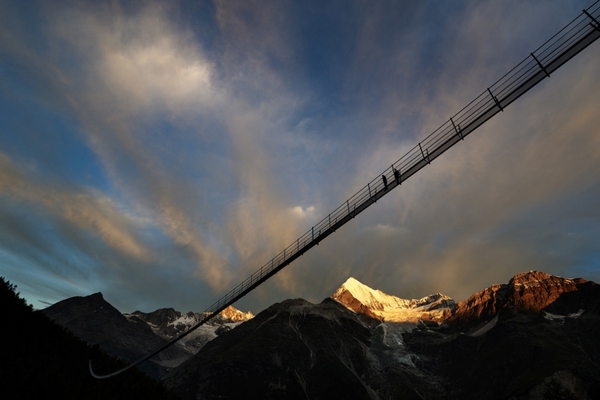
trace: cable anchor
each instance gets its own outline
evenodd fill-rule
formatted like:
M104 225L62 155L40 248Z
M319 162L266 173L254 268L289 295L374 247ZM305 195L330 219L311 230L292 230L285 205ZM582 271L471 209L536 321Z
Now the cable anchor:
M600 23L595 17L590 14L585 10L583 10L583 14L584 12L593 22L589 24L595 29L599 31L600 31Z
M453 119L451 116L450 120L454 128L461 140L464 140L464 136L462 132L462 128L461 130L460 125L459 123L458 126L454 123Z
M533 58L537 63L541 70L542 69L548 78L550 75L546 69L540 61L535 56L533 53L530 53Z
M501 105L499 101L493 94L490 89L491 88L487 88L488 91L495 103L501 111L503 111L503 107Z

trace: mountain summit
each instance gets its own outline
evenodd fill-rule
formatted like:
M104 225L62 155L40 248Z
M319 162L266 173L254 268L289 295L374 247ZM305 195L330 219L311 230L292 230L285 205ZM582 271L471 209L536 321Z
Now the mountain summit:
M186 331L206 317L206 313L182 313L171 308L162 308L150 313L136 311L130 314L123 314L105 300L101 292L83 297L73 297L57 303L43 310L42 313L60 325L65 327L75 335L93 345L97 344L108 353L119 357L128 362L134 361L145 355L152 349ZM230 306L208 323L200 327L172 346L163 351L141 366L144 372L155 378L162 378L169 369L179 365L199 351L206 343L215 338L222 332L226 331L253 317L252 312L245 313Z
M593 282L580 278L566 278L552 275L538 271L531 271L515 275L507 284L497 284L476 293L464 301L459 302L446 322L456 327L466 330L486 321L490 321L498 316L517 313L533 315L540 314L548 318L558 315L564 316L580 314L584 311L591 313L590 304L597 309L598 299L591 303L598 292L598 285Z
M380 321L395 322L416 322L423 320L441 321L457 304L449 297L439 293L430 295L420 299L403 299L371 288L350 276L345 283L341 285L331 297L349 309L360 314L365 314Z
M218 336L182 365L173 369L165 381L184 399L211 398L244 398L250 393L256 398L271 399L341 398L382 399L407 398L425 400L587 399L597 398L600 388L600 343L597 338L600 327L600 285L581 279L562 278L534 271L516 275L506 284L495 285L473 295L469 300L456 304L447 296L435 294L419 299L402 299L371 288L351 277L319 305L300 299L288 300L275 304L248 321ZM429 319L434 323L417 323Z
M347 398L379 399L406 398L425 400L505 400L511 398L525 400L556 398L594 399L600 391L600 285L580 278L567 278L531 271L516 275L504 284L494 285L457 304L450 298L438 293L418 299L403 299L366 286L354 278L347 279L332 296L317 305L301 299L288 300L275 304L243 323L233 321L251 316L232 308L209 324L202 326L162 354L141 366L152 376L162 379L184 399L253 397L266 399ZM114 347L123 359L135 350L132 346L151 346L154 341L173 337L202 316L194 313L183 314L173 309L161 309L151 313L121 314L103 299L100 293L84 298L72 298L49 308L44 312L104 348Z

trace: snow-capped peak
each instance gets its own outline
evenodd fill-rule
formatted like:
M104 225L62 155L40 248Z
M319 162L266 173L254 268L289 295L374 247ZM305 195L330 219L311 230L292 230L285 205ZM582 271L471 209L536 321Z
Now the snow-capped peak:
M445 311L454 307L455 303L452 299L439 293L430 295L419 299L413 299L409 300L390 295L378 290L373 289L368 286L363 284L351 276L345 283L341 285L331 297L349 309L381 320L397 322L416 322L423 319L430 320L441 320Z
M349 292L357 301L373 310L395 309L402 308L408 308L410 301L389 295L379 290L375 290L363 284L351 276L336 292L333 296L334 300L338 295L345 291Z
M242 322L250 319L254 317L253 312L247 312L245 313L237 309L230 305L224 310L219 314L225 318L234 322Z

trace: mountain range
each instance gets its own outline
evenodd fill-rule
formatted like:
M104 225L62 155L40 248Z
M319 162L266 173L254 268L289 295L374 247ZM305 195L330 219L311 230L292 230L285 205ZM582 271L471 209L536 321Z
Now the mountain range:
M182 313L171 308L160 309L150 313L136 311L130 314L123 314L106 301L100 292L86 297L73 297L57 303L43 310L44 314L55 322L67 328L75 335L92 345L98 345L107 353L117 356L127 362L133 362L148 354L150 349L154 349L195 325L205 317L204 313ZM244 313L230 306L206 324L201 326L183 339L139 367L150 376L160 380L172 368L176 367L195 354L209 341L215 338L220 333L231 329L240 323L253 317L252 313Z
M159 377L183 399L229 398L300 399L348 398L357 399L600 399L600 285L580 278L572 279L531 271L514 276L507 284L493 285L458 303L439 293L416 299L404 299L372 289L351 277L328 298L316 305L302 299L293 299L274 304L254 317L233 309L209 326L201 327L195 336L159 355L146 370L152 376ZM183 314L169 308L147 313L121 314L97 295L68 299L45 310L46 314L85 340L93 340L109 352L125 358L153 346L154 341L172 337L196 322L199 314Z
M174 400L178 398L166 388L163 384L134 369L127 373L108 380L96 380L90 374L87 367L88 360L94 359L95 368L99 371L114 371L126 366L124 362L108 355L95 346L91 346L49 319L39 311L35 311L20 297L15 286L0 276L0 301L3 321L2 338L0 342L0 386L2 399L18 400L41 399L52 397L59 399L147 399Z
M457 304L449 297L439 293L427 296L421 299L403 299L384 293L379 290L374 290L351 277L330 297L354 312L367 315L379 321L396 322L411 322L415 323L421 320L426 321L443 321L445 317Z

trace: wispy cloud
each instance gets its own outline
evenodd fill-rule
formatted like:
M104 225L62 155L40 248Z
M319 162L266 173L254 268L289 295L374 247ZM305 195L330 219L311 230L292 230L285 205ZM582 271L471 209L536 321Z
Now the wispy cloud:
M143 227L139 219L122 214L112 200L97 193L75 192L52 183L41 182L34 178L23 174L22 169L17 166L5 155L0 154L0 190L4 196L9 196L14 201L28 203L34 208L38 208L41 214L50 214L50 217L63 220L80 230L90 232L98 237L111 248L139 260L148 260L151 256L151 252L138 242L132 231Z
M71 20L78 21L75 25L61 20L69 15L60 14L56 23L57 36L76 49L85 60L93 61L82 68L84 87L93 88L92 92L76 90L71 96L85 127L88 142L101 160L113 183L126 197L130 206L146 215L152 216L176 245L188 249L197 262L197 275L216 289L222 290L231 284L224 257L207 243L201 230L208 225L206 220L196 221L191 217L196 206L192 200L200 194L186 174L198 166L195 157L202 157L202 148L197 156L190 152L171 152L180 140L200 144L204 135L193 132L183 137L178 129L168 132L156 131L151 125L165 123L160 119L166 117L172 126L177 126L181 118L186 124L195 119L194 115L222 105L221 92L212 85L211 67L201 54L201 50L190 41L190 33L179 31L168 18L167 10L153 4L130 15L112 10L77 11Z

